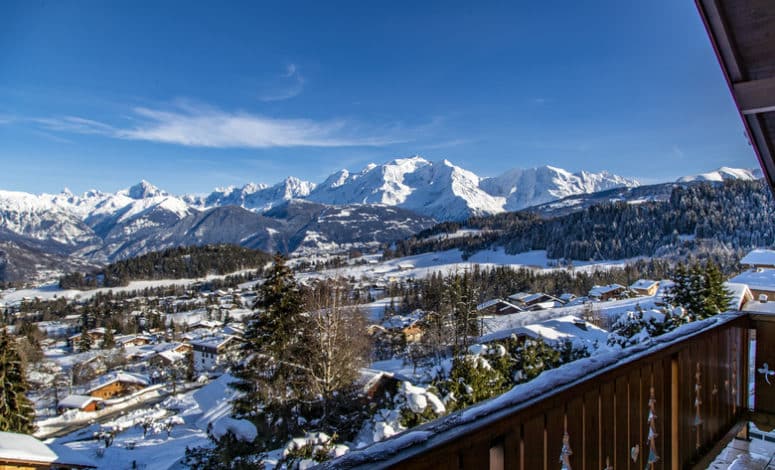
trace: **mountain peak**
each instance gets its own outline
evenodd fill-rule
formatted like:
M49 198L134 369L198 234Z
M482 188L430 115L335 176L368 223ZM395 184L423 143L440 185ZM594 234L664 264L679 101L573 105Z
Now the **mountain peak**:
M146 180L142 179L140 182L126 190L126 195L133 199L142 199L160 196L168 196L169 194L155 186Z
M762 174L760 169L745 169L725 167L720 167L719 169L709 172L696 175L686 176L679 178L676 182L692 182L696 181L719 182L729 180L755 180L761 178Z

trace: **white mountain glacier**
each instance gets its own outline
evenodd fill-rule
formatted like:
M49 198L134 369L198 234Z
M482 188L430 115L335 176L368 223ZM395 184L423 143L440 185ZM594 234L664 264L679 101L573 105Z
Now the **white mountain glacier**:
M677 180L679 182L691 182L698 181L719 182L727 180L754 180L762 178L762 174L761 169L741 169L723 167L711 172L695 175L682 177Z
M0 190L0 235L4 240L15 236L41 242L51 242L55 244L66 246L86 245L98 242L93 232L77 213L72 212L52 201L49 195L35 195L23 192L5 191Z
M607 172L593 173L583 171L575 174L549 165L530 169L512 169L498 176L482 180L480 188L495 196L505 198L506 202L504 208L508 210L517 210L545 203L566 197L581 194L587 194L620 187L635 187L640 185L637 180L614 175Z
M190 196L186 199L196 207L203 209L228 205L235 205L255 212L262 213L293 199L305 199L312 191L317 186L313 183L301 180L295 177L288 177L283 181L273 186L262 184L249 183L241 188L230 187L223 189L217 189L205 198L195 198Z
M351 173L346 170L342 170L332 175L316 188L309 196L309 200L325 204L338 205L359 203L364 204L381 204L400 207L440 220L462 219L472 215L494 214L503 211L504 199L491 196L479 188L480 178L473 173L456 166L446 160L438 162L430 162L419 156L409 158L397 159L382 165L371 164L358 173Z

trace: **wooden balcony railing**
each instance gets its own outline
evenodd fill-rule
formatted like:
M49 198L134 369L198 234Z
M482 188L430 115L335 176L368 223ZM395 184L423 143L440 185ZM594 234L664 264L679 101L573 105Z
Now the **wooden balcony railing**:
M759 326L758 339L772 338L773 364L775 369L775 326L744 314L722 314L713 319L682 326L648 346L640 346L607 356L586 358L545 373L535 380L518 386L502 396L455 413L326 464L327 468L478 469L515 469L530 470L571 468L575 470L678 469L692 465L720 440L747 413L749 339L750 329ZM769 379L775 384L775 375Z

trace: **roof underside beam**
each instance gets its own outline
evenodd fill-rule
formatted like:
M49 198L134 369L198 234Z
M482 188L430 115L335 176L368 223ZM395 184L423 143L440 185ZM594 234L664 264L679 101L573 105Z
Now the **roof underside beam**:
M775 192L775 0L694 0L701 16L737 107L768 184Z

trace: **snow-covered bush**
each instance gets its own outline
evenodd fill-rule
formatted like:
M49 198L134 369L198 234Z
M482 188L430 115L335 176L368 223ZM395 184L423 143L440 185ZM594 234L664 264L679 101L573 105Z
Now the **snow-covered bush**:
M316 433L309 433L303 437L292 439L284 448L282 454L282 458L278 466L280 468L286 468L290 470L304 470L320 463L343 455L350 450L348 447L340 444L335 444L336 434L330 436L321 432Z
M639 310L623 313L613 324L608 340L608 344L625 347L648 341L653 337L663 334L675 328L688 321L681 306L674 309L654 310L643 311Z
M362 427L355 440L357 448L364 447L372 443L381 441L408 429L446 414L447 408L432 387L427 388L410 384L409 382L403 382L399 387L391 403L386 407L376 410L372 416Z
M436 382L436 386L442 393L444 397L444 402L450 410L463 408L505 392L510 386L508 378L503 373L509 366L505 348L500 345L489 347L485 345L474 345L469 350L470 354L455 358L448 378Z

